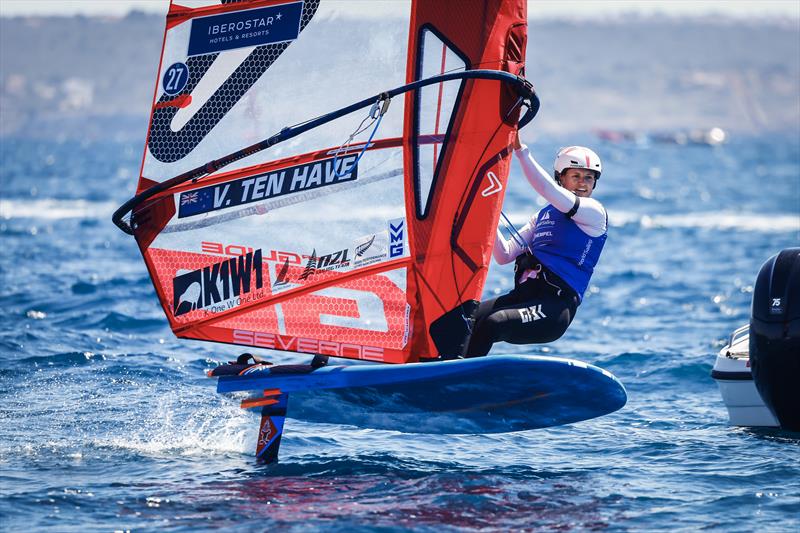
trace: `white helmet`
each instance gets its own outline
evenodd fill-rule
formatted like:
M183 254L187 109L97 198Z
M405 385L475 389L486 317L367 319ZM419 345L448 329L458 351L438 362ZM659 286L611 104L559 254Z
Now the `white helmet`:
M591 170L596 172L596 178L599 179L602 170L602 166L600 158L595 152L588 148L580 146L571 146L560 149L554 163L554 176L556 181L560 183L560 176L565 169L572 168L578 168Z

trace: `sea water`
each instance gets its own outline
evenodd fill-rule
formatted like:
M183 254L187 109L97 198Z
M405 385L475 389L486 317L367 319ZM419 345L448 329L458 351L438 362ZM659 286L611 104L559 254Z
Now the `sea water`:
M800 434L732 427L710 372L717 351L734 328L747 322L754 278L762 262L783 248L800 245L800 147L796 132L758 137L737 137L722 147L662 145L605 144L588 137L537 138L530 148L546 166L560 145L586 142L604 157L604 173L594 194L610 211L609 239L586 296L567 335L553 344L529 346L496 345L492 353L527 353L575 358L606 368L626 385L630 401L621 411L595 420L544 430L484 436L417 435L287 420L279 465L261 466L252 458L258 416L239 409L235 399L219 396L204 372L239 353L236 347L176 339L170 331L133 239L117 230L109 220L113 209L133 193L141 146L110 142L64 143L4 139L0 183L0 317L0 529L70 531L235 529L239 530L377 530L648 529L797 530L800 526ZM514 165L505 201L505 213L520 226L542 205ZM484 295L500 294L513 286L510 267L492 266ZM284 361L300 362L304 357L288 355Z

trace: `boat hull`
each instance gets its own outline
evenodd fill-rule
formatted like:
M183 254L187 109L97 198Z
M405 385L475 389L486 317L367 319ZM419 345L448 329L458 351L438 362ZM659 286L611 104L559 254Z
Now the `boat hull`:
M730 342L719 352L712 371L711 376L717 383L724 403L728 411L730 425L737 426L766 427L779 427L778 421L766 405L758 392L752 375L748 352L749 326L740 327L733 335Z

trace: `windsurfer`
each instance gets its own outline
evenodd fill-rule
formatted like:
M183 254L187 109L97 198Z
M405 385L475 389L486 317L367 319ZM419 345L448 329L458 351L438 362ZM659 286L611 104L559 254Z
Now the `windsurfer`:
M546 343L560 338L569 326L583 297L607 237L607 214L601 203L591 197L602 169L599 157L590 149L578 146L563 148L558 152L554 165L554 181L533 157L528 148L517 141L515 153L530 184L549 203L514 236L507 241L498 228L493 253L496 263L505 264L515 260L515 288L508 293L480 303L475 316L475 322L466 357L486 356L494 342L503 341L515 344Z

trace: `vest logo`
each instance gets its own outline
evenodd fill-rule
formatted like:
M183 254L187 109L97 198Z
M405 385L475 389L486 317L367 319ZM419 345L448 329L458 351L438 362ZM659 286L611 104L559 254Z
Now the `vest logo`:
M174 314L177 317L195 310L208 308L234 298L239 298L263 287L262 262L262 250L258 249L243 255L225 260L203 268L176 276L173 280ZM255 273L255 286L252 282L251 273ZM214 311L224 311L224 307Z
M389 248L389 258L401 257L404 253L404 218L389 220L389 235L390 239Z
M585 262L587 256L592 246L592 239L588 239L586 245L578 262L578 266L582 266Z
M518 310L523 324L535 321L541 319L548 317L543 313L541 304L529 307Z
M547 227L554 227L556 224L556 220L551 217L550 210L542 210L540 215L536 221L535 229L541 229Z

